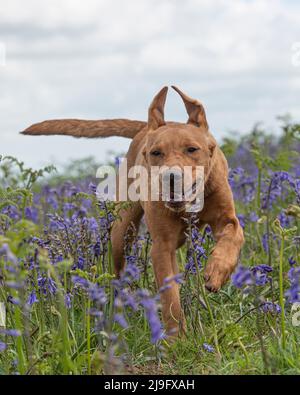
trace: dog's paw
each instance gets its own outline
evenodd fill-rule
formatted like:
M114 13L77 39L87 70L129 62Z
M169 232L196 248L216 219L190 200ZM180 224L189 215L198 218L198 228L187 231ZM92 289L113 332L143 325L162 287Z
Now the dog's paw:
M213 258L209 260L204 272L205 286L208 291L213 292L218 292L220 289L228 280L232 271L232 266L228 265L225 260Z

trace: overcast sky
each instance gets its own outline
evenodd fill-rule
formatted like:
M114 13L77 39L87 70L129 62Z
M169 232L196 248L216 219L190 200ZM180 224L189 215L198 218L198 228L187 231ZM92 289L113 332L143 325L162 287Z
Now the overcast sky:
M263 121L269 130L276 129L276 116L289 112L296 120L300 120L300 67L292 64L292 44L300 41L300 2L296 0L115 0L12 0L0 3L0 68L0 154L14 155L32 165L65 162L69 159L94 155L103 160L110 149L119 153L127 149L130 140L118 138L99 140L77 140L70 137L25 137L17 134L32 123L53 118L78 118L93 119L125 117L146 120L148 106L156 92L164 85L176 84L191 96L200 99L205 105L211 129L219 141L231 131L247 132L256 121ZM166 107L166 119L185 121L186 117L183 105L175 93L170 91ZM3 47L6 47L6 63L3 62Z

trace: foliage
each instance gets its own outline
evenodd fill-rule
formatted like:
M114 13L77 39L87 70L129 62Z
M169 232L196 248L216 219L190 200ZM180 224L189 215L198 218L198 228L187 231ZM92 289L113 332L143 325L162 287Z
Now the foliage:
M160 318L159 294L165 289L156 289L149 256L151 240L144 226L138 235L133 228L134 241L132 245L126 244L126 270L119 280L114 276L110 237L111 226L118 213L113 203L99 203L96 198L93 174L97 165L91 158L67 168L65 174L53 175L53 166L37 171L26 168L22 162L10 157L0 158L0 301L4 304L7 315L7 328L0 328L0 374L96 374L125 372L142 373L213 374L281 374L300 373L299 326L294 326L292 305L300 300L300 240L299 231L300 209L300 156L299 126L286 117L280 117L282 132L278 137L270 136L258 125L247 135L238 139L226 139L222 147L229 161L230 169L229 181L233 191L238 215L245 234L246 243L241 254L239 265L230 282L217 294L208 294L203 287L202 273L214 243L210 228L198 229L196 220L190 219L187 245L178 250L178 260L181 274L174 279L181 283L181 298L187 321L189 335L171 344L166 340Z

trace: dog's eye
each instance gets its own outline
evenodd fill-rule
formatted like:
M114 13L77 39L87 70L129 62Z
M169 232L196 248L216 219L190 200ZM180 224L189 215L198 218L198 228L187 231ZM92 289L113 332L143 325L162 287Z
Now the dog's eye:
M200 149L196 147L189 147L187 150L188 153L192 153Z
M160 156L161 155L161 151L157 150L155 150L151 152L151 155L156 156Z

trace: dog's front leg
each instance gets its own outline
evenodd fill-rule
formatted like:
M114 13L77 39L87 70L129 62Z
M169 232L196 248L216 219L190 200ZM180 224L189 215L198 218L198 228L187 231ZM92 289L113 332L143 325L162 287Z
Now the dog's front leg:
M172 278L177 272L177 267L175 253L175 248L170 244L161 240L157 240L153 242L151 256L157 285L158 289L163 288L161 293L162 313L166 331L169 336L176 336L185 330L185 323L180 301L179 284L174 280L166 283L166 278Z
M158 289L164 288L160 295L161 299L163 319L167 334L171 336L175 336L185 330L185 323L183 313L181 308L179 290L179 284L173 280L167 283L165 288L167 278L172 278L178 273L178 269L176 261L176 250L180 236L183 230L183 225L177 216L169 213L166 208L161 208L159 203L151 205L145 208L145 217L150 234L153 242L152 246L151 255L157 286Z
M207 289L213 292L217 292L221 287L229 278L236 266L238 261L240 251L244 241L243 231L235 214L234 204L231 193L222 195L221 200L212 198L207 209L209 216L209 220L207 221L211 226L216 242L216 244L209 259L204 275ZM218 200L220 204L217 203Z

